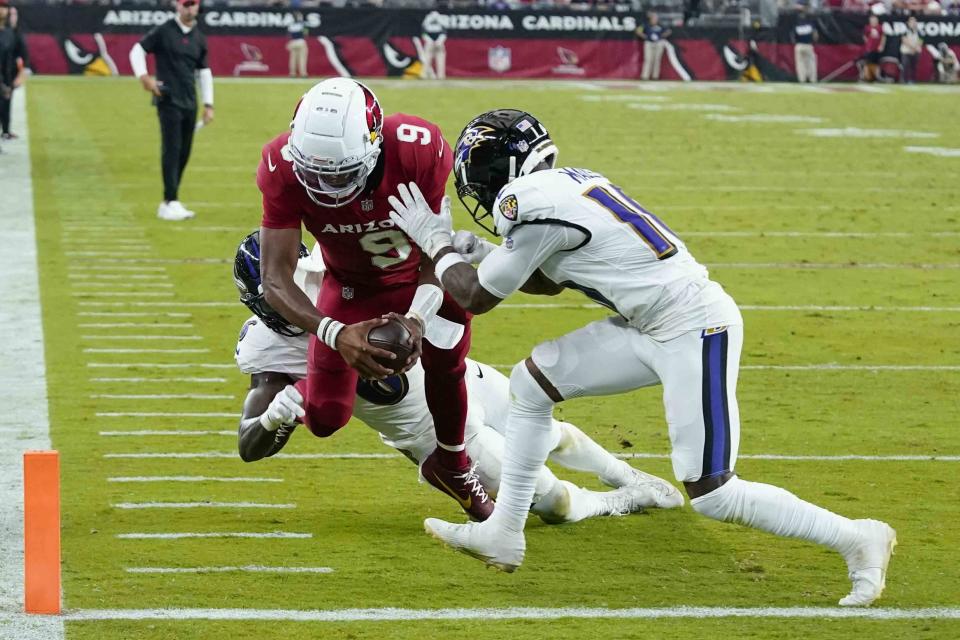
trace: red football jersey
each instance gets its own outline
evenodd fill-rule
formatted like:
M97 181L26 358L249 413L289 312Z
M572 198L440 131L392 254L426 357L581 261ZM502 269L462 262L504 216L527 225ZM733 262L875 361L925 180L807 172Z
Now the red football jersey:
M280 229L305 227L319 243L327 270L341 284L363 286L393 286L418 282L421 252L389 218L388 196L397 194L397 185L415 182L434 211L438 211L453 164L452 152L437 126L420 118L404 114L395 114L385 118L382 130L383 175L378 184L372 185L377 169L368 179L365 191L351 202L336 208L323 207L313 202L295 176L289 155L284 149L290 134L285 132L263 147L256 182L263 196L262 227Z

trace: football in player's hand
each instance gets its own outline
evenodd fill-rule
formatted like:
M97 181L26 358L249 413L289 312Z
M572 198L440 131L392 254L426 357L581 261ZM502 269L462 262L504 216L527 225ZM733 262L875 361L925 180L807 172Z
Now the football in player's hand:
M383 358L373 358L381 365L395 372L402 370L406 361L414 353L414 347L408 343L412 336L406 326L399 319L392 318L385 324L371 329L367 335L367 342L373 346L396 354L396 359L390 360Z

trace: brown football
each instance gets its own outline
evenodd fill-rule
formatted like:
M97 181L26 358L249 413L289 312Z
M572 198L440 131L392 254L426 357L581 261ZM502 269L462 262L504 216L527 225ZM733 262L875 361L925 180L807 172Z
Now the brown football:
M373 346L392 352L398 357L394 360L388 360L384 358L374 358L378 363L395 372L403 368L404 363L414 351L407 343L411 336L410 332L404 324L398 320L391 318L388 323L371 329L367 335L367 342Z

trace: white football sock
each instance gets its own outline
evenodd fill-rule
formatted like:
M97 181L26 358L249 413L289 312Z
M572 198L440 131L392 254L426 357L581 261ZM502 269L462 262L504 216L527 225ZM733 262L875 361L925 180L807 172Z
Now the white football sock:
M628 483L631 476L631 467L625 462L616 458L574 425L565 422L555 421L560 433L559 443L550 454L550 460L566 468L595 474L606 484L617 487L623 486Z
M805 501L785 490L771 485L746 481L733 477L722 486L707 494L691 500L691 505L697 512L717 520L742 524L778 535L797 538L821 544L846 555L858 542L858 531L853 521Z
M521 362L513 368L510 379L511 405L507 423L500 489L493 514L488 521L490 526L501 527L511 531L523 531L530 507L534 500L537 481L542 467L555 443L552 413L554 404L526 368L525 362Z

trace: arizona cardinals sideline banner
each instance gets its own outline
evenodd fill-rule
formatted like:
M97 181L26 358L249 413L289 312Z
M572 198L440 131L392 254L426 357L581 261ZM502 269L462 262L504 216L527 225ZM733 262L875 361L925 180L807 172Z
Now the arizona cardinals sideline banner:
M568 78L636 79L639 75L642 49L634 33L643 20L640 14L605 12L512 11L489 13L448 10L438 15L447 28L447 72L450 77ZM66 5L57 8L27 4L20 8L21 23L27 37L32 67L36 73L104 75L129 74L128 51L145 32L173 16L172 12L135 7ZM328 9L302 11L309 34L308 72L314 76L338 75L416 77L420 73L421 26L426 10ZM793 50L790 38L794 17L787 14L776 28L762 30L675 28L663 60L661 77L666 79L719 80L740 78L748 68L755 72L752 77L783 81L795 79ZM254 76L287 74L286 28L295 18L286 9L207 9L200 15L201 29L208 35L209 63L215 75ZM818 17L820 44L816 45L821 77L835 71L838 80L855 79L865 15L834 13ZM953 17L923 17L919 28L931 50L924 54L919 69L921 79L932 75L934 46L941 40L955 47L960 43L960 20ZM898 50L898 36L906 30L905 22L893 18L883 24L888 37L888 52Z

